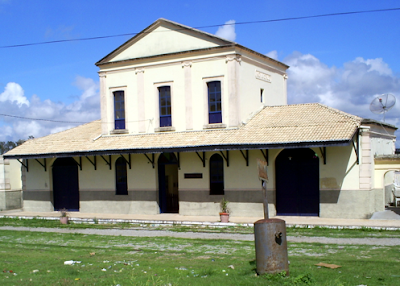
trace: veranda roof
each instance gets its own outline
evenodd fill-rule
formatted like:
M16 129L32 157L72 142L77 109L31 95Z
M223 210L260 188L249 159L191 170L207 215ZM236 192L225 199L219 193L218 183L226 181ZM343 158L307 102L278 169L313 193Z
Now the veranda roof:
M80 156L137 153L184 152L192 151L235 150L285 148L317 147L332 146L341 146L350 144L358 128L361 124L362 118L334 109L318 103L308 104L287 105L279 106L267 106L249 120L247 124L234 129L219 129L195 131L173 132L161 132L145 134L101 135L101 121L97 120L71 129L39 138L30 140L4 154L4 158L38 158Z

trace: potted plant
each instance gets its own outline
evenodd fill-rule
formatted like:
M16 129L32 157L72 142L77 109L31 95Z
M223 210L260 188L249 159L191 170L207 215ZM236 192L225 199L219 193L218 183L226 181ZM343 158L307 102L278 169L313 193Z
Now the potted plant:
M60 220L61 224L68 224L68 213L66 209L64 208L65 209L61 209L60 212Z
M229 201L228 201L224 198L223 197L220 203L221 212L219 213L220 215L220 221L225 223L228 222L229 222L229 211L228 207Z

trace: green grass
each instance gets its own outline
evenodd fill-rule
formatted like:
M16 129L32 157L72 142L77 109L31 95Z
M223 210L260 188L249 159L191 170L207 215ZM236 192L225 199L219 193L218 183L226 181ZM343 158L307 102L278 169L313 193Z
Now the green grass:
M399 271L400 255L399 247L354 245L326 245L318 243L288 243L288 249L290 264L290 276L276 275L257 276L256 271L254 243L246 241L187 239L164 237L154 237L150 238L31 232L25 231L10 231L0 230L0 285L212 285L369 285L400 285L400 275ZM338 269L321 268L314 265L320 262L341 265ZM81 261L72 265L63 265L68 260Z
M48 220L40 218L26 219L5 217L0 219L0 226L12 226L35 227L63 228L76 229L89 228L108 229L112 228L123 229L138 229L161 230L166 230L176 232L185 232L189 231L194 232L221 233L233 233L250 234L254 233L253 227L239 225L237 226L227 226L219 227L196 225L187 226L175 224L177 225L141 224L133 224L125 222L121 223L93 223L75 222L71 221L69 225L61 225L58 219L52 220ZM336 229L318 226L313 228L301 227L287 227L287 236L315 236L341 238L359 238L363 237L386 238L400 238L400 229L387 231L363 227L359 229L350 229L346 228L342 229ZM97 221L94 217L93 222Z

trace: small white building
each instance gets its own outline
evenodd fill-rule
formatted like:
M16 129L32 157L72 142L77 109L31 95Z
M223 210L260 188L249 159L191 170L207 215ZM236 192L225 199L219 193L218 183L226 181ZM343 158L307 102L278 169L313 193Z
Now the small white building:
M0 154L0 211L22 208L22 188L21 167L20 163L16 160L11 160L5 159Z
M179 213L183 215L217 215L220 201L223 197L230 201L231 216L263 216L263 197L257 169L257 159L267 160L269 180L267 187L270 215L308 215L325 217L364 218L385 208L385 194L383 180L375 176L375 155L394 155L395 145L395 126L360 118L320 104L287 105L287 65L238 44L165 19L160 19L96 63L100 70L101 119L63 132L31 140L5 154L6 158L21 159L25 176L23 197L24 209L31 211L52 211L65 208L82 212L97 212L135 214Z

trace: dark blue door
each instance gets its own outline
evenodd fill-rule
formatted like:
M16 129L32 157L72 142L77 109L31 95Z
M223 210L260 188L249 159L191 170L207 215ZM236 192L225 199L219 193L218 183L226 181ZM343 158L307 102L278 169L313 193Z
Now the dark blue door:
M276 207L278 215L309 216L319 216L319 159L315 152L310 149L303 149L287 149L282 151L278 156L276 160Z
M178 194L171 189L170 185L177 187L178 182L173 181L175 177L166 175L166 166L172 166L175 172L177 178L178 166L178 162L176 156L172 153L164 153L159 156L158 162L158 166L159 188L159 205L161 213L179 213L179 198Z
M57 211L64 209L66 209L69 211L79 211L79 193L78 170L78 166L73 158L58 158L54 163L52 167L53 179L53 189L54 209Z

